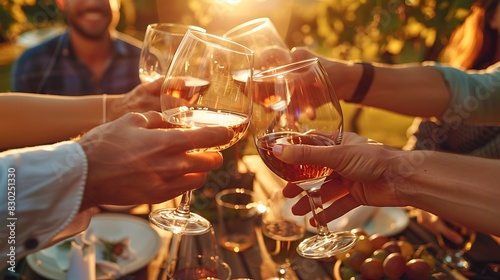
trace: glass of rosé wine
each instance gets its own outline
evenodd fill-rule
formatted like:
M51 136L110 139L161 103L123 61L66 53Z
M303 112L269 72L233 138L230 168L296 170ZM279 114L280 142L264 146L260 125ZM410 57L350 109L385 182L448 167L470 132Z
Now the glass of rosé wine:
M317 234L302 241L297 248L298 254L306 258L319 259L327 258L347 251L357 243L357 236L349 231L334 232L329 230L323 211L320 189L325 180L332 172L331 168L315 165L294 165L285 163L274 156L272 150L274 144L328 146L341 144L343 132L343 114L337 97L324 69L317 58L313 58L281 66L256 73L253 77L252 90L254 101L251 126L257 150L267 167L284 180L295 184L305 190L311 205L313 216L317 224Z
M192 152L220 151L230 147L239 141L246 133L249 125L252 108L252 99L247 92L247 86L250 86L253 73L253 51L239 44L222 37L188 29L176 52L162 85L160 101L163 115L170 128L183 129L196 129L201 127L218 126L228 127L233 130L234 136L227 145L189 151ZM199 234L210 228L211 224L207 219L190 211L192 190L183 194L179 206L175 208L159 209L150 213L149 218L157 227L178 233L191 234ZM235 79L233 74L243 69L250 69L249 73L243 79Z

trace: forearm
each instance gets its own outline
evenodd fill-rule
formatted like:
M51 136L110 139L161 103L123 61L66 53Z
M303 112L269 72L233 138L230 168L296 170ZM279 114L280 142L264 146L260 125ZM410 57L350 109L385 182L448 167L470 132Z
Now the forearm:
M417 64L404 64L406 65L391 66L376 65L373 82L362 104L388 110L394 112L412 116L429 117L438 117L442 115L448 107L450 100L450 93L444 78L438 70L431 66L424 66Z
M450 93L445 80L439 70L431 66L425 66L418 64L388 65L379 64L374 64L374 76L373 81L366 95L361 104L411 116L419 116L424 117L441 116L448 107L450 100ZM331 60L327 63L323 58L324 64L340 99L350 100L362 76L362 66L358 64L349 63Z
M500 209L497 204L500 196L500 190L498 186L500 165L500 161L429 151L414 151L412 152L402 152L393 162L393 176L388 176L398 189L401 200L407 204L430 212L446 219L455 221L469 227L474 228L480 231L500 236L500 224L493 222L497 220L500 215Z
M16 93L0 94L0 135L2 135L0 142L0 150L51 143L65 140L78 135L102 123L103 121L103 97L99 95L76 97L70 97L47 95L43 95ZM121 95L111 95L106 98L106 111L108 114L107 121L115 118L123 112L118 112L113 104L121 98Z

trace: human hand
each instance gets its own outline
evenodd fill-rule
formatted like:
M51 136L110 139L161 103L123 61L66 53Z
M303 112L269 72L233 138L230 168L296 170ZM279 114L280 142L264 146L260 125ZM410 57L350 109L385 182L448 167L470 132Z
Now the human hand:
M187 153L190 149L216 146L225 144L232 138L232 132L226 128L222 127L201 128L192 130L165 129L166 123L159 112L148 112L143 114L131 113L117 120L92 129L76 142L81 145L87 156L88 166L87 180L81 210L94 206L105 204L126 205L148 203L159 203L175 197L188 190L201 187L205 183L206 172L220 167L222 163L222 156L219 152Z
M130 112L136 112L141 113L151 111L161 111L160 104L160 93L163 79L159 79L148 83L142 83L138 85L128 93L123 94L118 98L114 99L113 96L108 96L109 102L107 106L107 115L106 117L107 121L112 121Z
M320 190L323 202L334 201L331 205L325 209L325 216L328 221L338 218L359 205L382 206L401 206L406 205L400 199L398 190L394 184L390 184L385 175L393 173L391 162L401 151L386 146L353 133L345 132L342 145L334 146L279 145L273 146L273 154L287 163L304 164L316 164L333 168L334 172L329 177ZM292 208L293 213L297 215L304 215L311 211L310 205L306 197L302 197ZM300 194L303 190L295 184L288 183L283 190L284 195L291 198Z
M296 47L291 49L292 61L298 61L317 57L322 65L325 69L335 90L335 93L340 100L347 100L352 96L361 76L361 66L355 64L351 62L332 58L321 55L304 47Z
M441 235L453 242L457 244L463 244L463 237L459 233L452 229L439 217L429 212L419 209L414 209L412 212L415 216L418 223L436 236Z

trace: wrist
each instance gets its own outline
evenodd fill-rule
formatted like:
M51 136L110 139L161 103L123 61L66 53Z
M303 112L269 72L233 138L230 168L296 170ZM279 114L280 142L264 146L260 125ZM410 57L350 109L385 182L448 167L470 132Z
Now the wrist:
M119 118L120 117L129 112L128 107L126 102L125 101L125 94L119 94L117 95L108 95L106 99L106 122L109 122Z
M361 65L356 63L350 62L346 62L335 61L326 64L327 66L326 70L332 82L334 88L335 88L337 97L341 100L349 100L351 99L358 84L361 79L362 74L363 70Z

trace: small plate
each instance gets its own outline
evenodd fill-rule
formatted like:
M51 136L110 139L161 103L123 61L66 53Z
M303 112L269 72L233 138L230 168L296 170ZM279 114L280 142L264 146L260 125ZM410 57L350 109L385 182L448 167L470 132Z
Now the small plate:
M126 275L136 271L148 264L156 256L162 241L160 236L151 226L148 221L141 218L129 215L111 213L109 214L99 214L93 217L90 223L89 227L98 238L110 241L118 241L124 238L129 238L129 246L134 253L134 257L130 259L120 259L116 262L120 267L120 271L122 275ZM61 267L67 267L69 262L69 249L56 245L50 247L27 256L27 261L30 267L37 273L49 279L60 280L66 279L66 273ZM96 279L105 279L103 275L98 274Z
M404 208L394 207L381 207L374 216L365 223L362 227L368 235L379 234L387 236L392 236L398 234L404 230L408 225L410 220L408 216L407 212Z
M388 236L392 236L397 234L404 230L409 225L409 218L405 209L397 207L377 207L361 206L352 210L341 217L328 223L328 227L332 230L350 230L356 228L362 228L368 235L379 234ZM316 233L316 229L308 224L306 229L311 232ZM312 214L308 214L308 218L312 217Z

